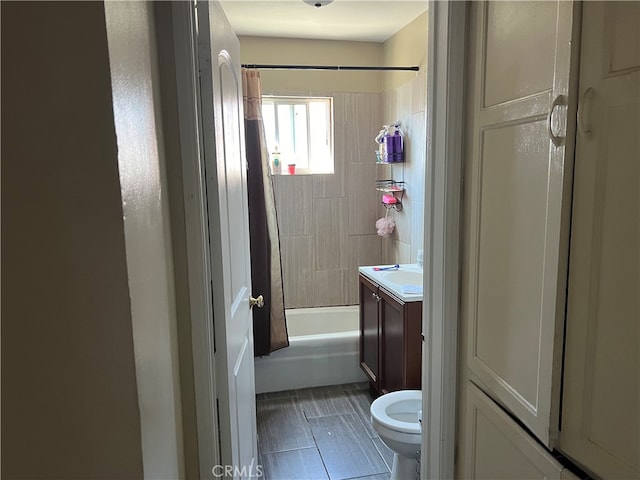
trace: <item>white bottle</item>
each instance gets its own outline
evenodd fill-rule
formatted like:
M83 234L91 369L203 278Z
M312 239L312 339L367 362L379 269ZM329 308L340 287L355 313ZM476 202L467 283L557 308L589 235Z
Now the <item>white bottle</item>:
M281 172L281 166L280 153L278 150L278 145L277 147L276 145L275 150L271 155L272 155L272 173L275 174L280 174Z

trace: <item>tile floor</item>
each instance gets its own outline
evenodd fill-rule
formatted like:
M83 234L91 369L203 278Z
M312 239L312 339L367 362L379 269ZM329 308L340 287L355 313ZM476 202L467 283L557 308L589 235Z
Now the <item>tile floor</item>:
M259 459L266 480L313 480L317 479L338 480L354 479L369 480L388 480L393 454L381 441L371 426L369 418L369 407L373 399L369 392L368 383L360 383L320 387L261 394L257 395L257 418Z

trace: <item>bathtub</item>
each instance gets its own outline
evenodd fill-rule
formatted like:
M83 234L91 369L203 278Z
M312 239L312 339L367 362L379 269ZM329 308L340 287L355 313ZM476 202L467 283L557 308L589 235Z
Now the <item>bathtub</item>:
M255 373L256 393L274 392L290 389L365 381L366 377L359 367L359 306L351 306L292 309L286 311L290 346L274 352L268 356L255 358Z

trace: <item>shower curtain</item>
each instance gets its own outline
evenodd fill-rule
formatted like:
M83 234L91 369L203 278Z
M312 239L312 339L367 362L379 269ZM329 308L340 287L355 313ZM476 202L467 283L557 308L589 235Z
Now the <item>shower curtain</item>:
M269 157L265 140L261 108L261 88L260 75L257 70L243 69L242 73L245 125L245 137L248 171L247 175L248 191L252 287L254 295L262 294L265 302L263 308L253 308L254 350L256 356L262 356L289 345L285 316L279 236L272 180L269 168Z

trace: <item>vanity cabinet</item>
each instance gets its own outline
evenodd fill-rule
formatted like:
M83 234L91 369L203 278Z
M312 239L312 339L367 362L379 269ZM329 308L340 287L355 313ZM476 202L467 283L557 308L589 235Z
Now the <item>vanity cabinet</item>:
M421 379L421 323L422 301L404 302L382 287L361 274L359 284L360 310L360 366L369 379L372 389L381 394L403 389L420 389Z

